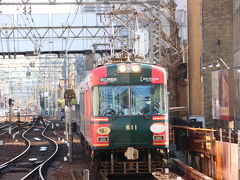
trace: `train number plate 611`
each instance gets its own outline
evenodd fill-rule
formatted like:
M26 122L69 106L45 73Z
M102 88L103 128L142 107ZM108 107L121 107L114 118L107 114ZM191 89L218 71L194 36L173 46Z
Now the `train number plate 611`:
M126 125L125 128L127 131L136 131L137 129L137 125Z

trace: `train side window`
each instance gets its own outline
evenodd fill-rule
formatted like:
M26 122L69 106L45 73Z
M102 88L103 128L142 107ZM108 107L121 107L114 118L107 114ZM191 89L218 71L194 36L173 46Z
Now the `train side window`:
M93 91L92 89L93 95L92 94L93 103L92 101L93 107L92 106L93 110L92 108L93 116L99 116L99 88L97 87L93 87Z
M166 100L167 94L167 90L166 86L163 86L163 88L161 88L163 92L160 93L160 94L162 97L161 96L162 102L160 102L162 105L162 114L166 114L167 112L167 98Z
M80 110L81 114L84 114L84 95L82 91L80 94Z
M89 115L89 96L90 98L89 94L89 90L85 91L85 103L86 101L85 107L85 111L86 115Z
M80 112L82 115L82 93L80 93L79 100L80 108Z

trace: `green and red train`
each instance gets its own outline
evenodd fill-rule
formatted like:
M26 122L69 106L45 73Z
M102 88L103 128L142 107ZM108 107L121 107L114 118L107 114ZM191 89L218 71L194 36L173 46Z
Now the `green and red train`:
M128 173L150 173L154 171L158 171L165 166L168 158L169 138L167 90L167 74L165 69L161 66L141 63L119 63L117 64L109 64L93 69L90 73L80 85L80 96L79 100L80 108L80 121L79 123L82 143L84 148L88 151L91 158L99 161L102 169L109 174Z

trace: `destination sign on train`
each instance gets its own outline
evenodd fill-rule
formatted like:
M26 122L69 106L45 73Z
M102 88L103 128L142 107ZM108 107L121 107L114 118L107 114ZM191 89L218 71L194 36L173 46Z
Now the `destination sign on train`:
M140 81L143 82L149 82L153 81L157 81L160 79L157 77L140 77Z
M100 78L100 82L116 82L117 80L117 78L113 78L107 77L109 78Z

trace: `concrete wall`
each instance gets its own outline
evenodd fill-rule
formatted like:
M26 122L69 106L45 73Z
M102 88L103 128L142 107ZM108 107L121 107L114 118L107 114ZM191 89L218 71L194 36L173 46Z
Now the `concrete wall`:
M233 66L233 0L202 0L202 65L207 65L213 62L221 57L229 66ZM214 126L214 122L212 119L212 99L211 84L212 86L211 77L211 71L219 69L207 69L202 71L203 83L203 90L204 98L203 96L204 105L203 103L204 109L204 113L206 120L206 124L209 128ZM225 69L226 67L222 64L220 68Z
M238 71L240 68L236 68L239 67L240 67L240 0L234 0L233 9L233 23L233 42L234 62L233 66L237 69L234 69L235 83L235 97L235 127L238 129L240 129L240 122L239 124L240 118L240 74Z

